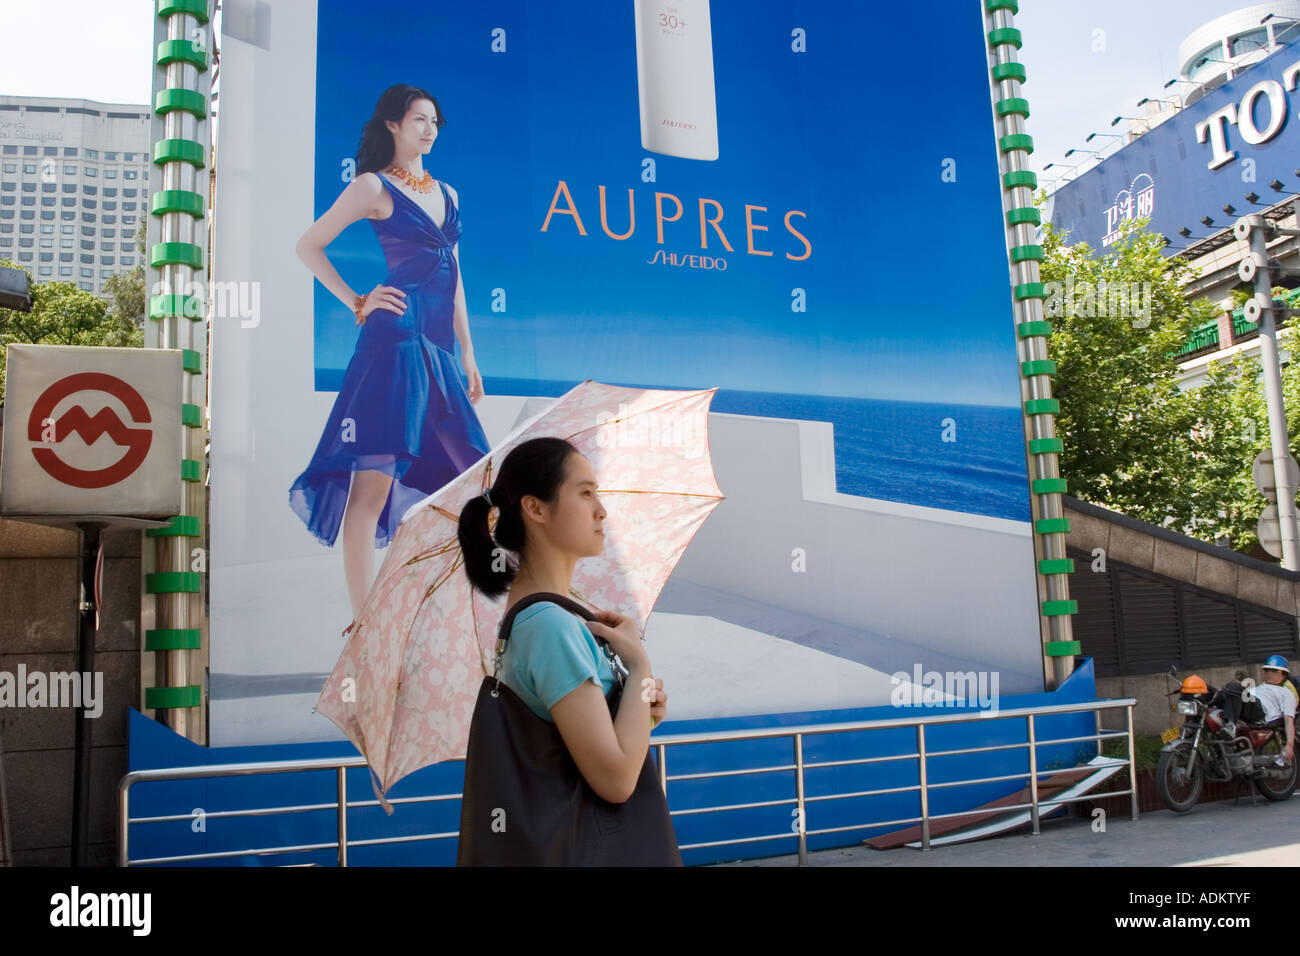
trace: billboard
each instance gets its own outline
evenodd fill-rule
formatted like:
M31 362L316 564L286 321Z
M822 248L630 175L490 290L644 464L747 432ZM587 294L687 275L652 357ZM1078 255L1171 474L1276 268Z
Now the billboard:
M796 11L775 0L579 1L561 10L530 0L471 5L357 5L340 0L229 3L224 14L213 281L259 305L214 318L212 333L211 744L221 746L340 738L312 706L342 647L357 591L404 512L476 461L512 429L582 380L646 388L717 389L709 418L709 447L725 498L694 539L651 614L645 639L678 719L872 705L896 700L899 672L996 671L1002 694L1043 690L1043 669L1026 455L983 14L977 0L947 0L908 69L945 82L914 85L905 98L869 68L880 16L859 4L820 4ZM377 474L388 491L367 547L352 547L345 516ZM381 137L414 148L419 169L370 168ZM420 91L389 126L384 105L409 85ZM354 314L357 294L385 301L388 319ZM342 438L350 423L375 442L364 449ZM409 450L436 434L437 452L412 459Z
M1167 251L1173 254L1192 242L1232 225L1238 216L1260 211L1292 192L1300 142L1300 125L1289 119L1294 106L1300 72L1300 41L1293 41L1199 99L1060 188L1053 194L1052 225L1069 232L1069 243L1086 242L1096 253L1105 252L1117 239L1125 221L1150 216L1150 228L1172 240ZM1281 183L1285 192L1276 190L1269 183ZM1201 220L1207 215L1213 221L1207 226ZM1179 230L1188 229L1190 237L1182 237ZM1227 213L1224 206L1231 205L1237 212Z

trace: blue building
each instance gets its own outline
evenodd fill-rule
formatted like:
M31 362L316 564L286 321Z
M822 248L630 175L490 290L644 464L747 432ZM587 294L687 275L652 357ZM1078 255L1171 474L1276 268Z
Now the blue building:
M1180 74L1136 104L1146 115L1130 120L1122 145L1091 163L1072 168L1056 179L1044 178L1050 194L1047 218L1073 242L1084 241L1098 254L1110 248L1125 221L1144 216L1168 241L1167 251L1185 256L1199 274L1184 287L1188 298L1202 298L1221 306L1219 319L1196 330L1184 348L1183 380L1194 385L1203 376L1206 363L1240 352L1258 353L1258 328L1233 307L1232 292L1242 284L1237 272L1247 244L1233 236L1232 225L1243 215L1261 215L1286 227L1297 226L1295 200L1300 185L1300 123L1291 118L1300 89L1300 1L1280 0L1248 6L1209 22L1190 33L1179 46ZM1268 244L1269 255L1287 266L1300 265L1300 238L1280 236ZM1289 329L1279 335L1282 361L1288 360ZM1292 289L1300 280L1286 279L1278 283Z

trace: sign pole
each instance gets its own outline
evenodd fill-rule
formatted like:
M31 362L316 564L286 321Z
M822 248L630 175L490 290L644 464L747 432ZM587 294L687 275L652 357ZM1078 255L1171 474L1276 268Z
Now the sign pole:
M1268 417L1280 530L1283 567L1289 570L1300 570L1300 544L1297 539L1296 489L1286 464L1289 453L1289 440L1281 384L1276 339L1277 326L1271 292L1273 272L1269 265L1266 234L1261 216L1242 217L1235 234L1248 231L1249 259L1255 267L1246 271L1253 274L1254 294L1252 312L1258 311L1260 355Z
M75 725L72 831L72 865L80 868L88 865L91 765L91 725L86 714L86 684L93 681L97 608L95 598L96 567L101 541L102 524L97 522L79 522L79 625L76 671L83 687L82 700L75 703L74 718Z
M9 830L9 813L5 787L5 780L3 748L3 740L0 738L0 867L12 866L12 843Z

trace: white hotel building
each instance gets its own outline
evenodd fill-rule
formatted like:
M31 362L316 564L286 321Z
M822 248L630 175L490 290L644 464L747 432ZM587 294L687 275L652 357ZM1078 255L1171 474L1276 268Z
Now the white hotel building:
M151 109L145 104L111 104L82 99L0 96L0 258L14 261L31 272L34 284L52 281L74 282L82 289L101 295L108 276L144 263L133 238L147 214Z

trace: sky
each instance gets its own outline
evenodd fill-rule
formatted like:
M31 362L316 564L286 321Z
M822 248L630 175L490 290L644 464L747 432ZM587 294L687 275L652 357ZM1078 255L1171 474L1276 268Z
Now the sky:
M0 59L0 95L85 98L105 102L142 105L149 102L153 67L151 53L155 4L152 0L42 0L38 2L0 1L0 37L4 38L4 54Z
M1179 74L1178 47L1188 34L1210 20L1254 4L1233 0L1096 0L1088 3L1068 3L1061 0L1027 0L1014 20L1024 39L1018 58L1025 65L1027 78L1023 91L1032 111L1025 128L1035 142L1030 167L1040 173L1048 162L1070 166L1086 158L1081 152L1067 160L1064 155L1069 148L1096 150L1108 156L1122 145L1120 140L1101 135L1085 144L1088 133L1122 134L1128 124L1124 121L1113 128L1109 125L1117 115L1142 116L1136 102L1145 97L1164 98L1182 85L1163 90L1164 83ZM1053 177L1059 170L1051 169L1044 175Z

